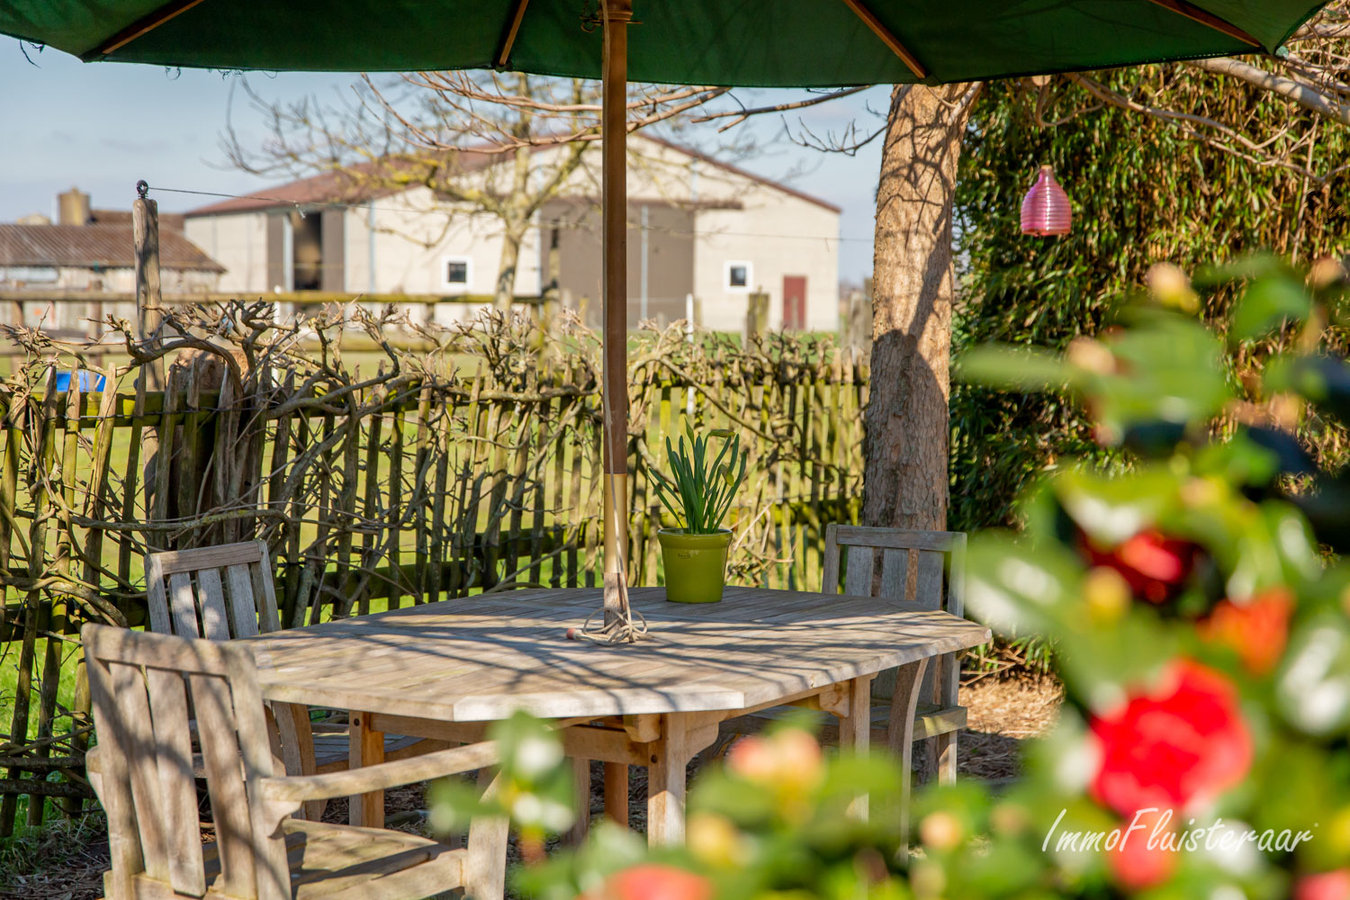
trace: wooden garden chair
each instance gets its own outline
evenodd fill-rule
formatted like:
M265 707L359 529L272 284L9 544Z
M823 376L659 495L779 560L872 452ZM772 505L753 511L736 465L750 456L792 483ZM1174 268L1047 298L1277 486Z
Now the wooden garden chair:
M261 540L183 550L152 553L146 557L147 591L151 630L158 633L220 641L280 630L280 623L267 544ZM346 725L312 724L306 706L270 703L287 773L296 774L320 774L347 769L349 764L349 737ZM385 760L399 760L444 747L445 743L389 734L385 739ZM307 816L316 820L322 815L322 802L309 805Z
M252 653L244 646L86 624L81 633L91 693L97 743L86 759L91 780L108 817L111 869L103 878L107 900L414 900L461 887L475 900L498 900L503 896L508 822L499 817L472 821L466 850L402 832L309 821L290 817L303 803L394 787L479 769L497 762L496 743L483 742L362 768L319 775L278 776ZM216 842L203 844L188 725L189 698L198 722Z
M964 562L966 539L965 533L892 529L829 524L827 528L822 591L836 594L841 588L841 556L843 594L892 598L925 610L943 610L953 615L963 616ZM933 658L926 669L914 715L913 741L935 741L938 780L943 783L955 782L957 771L957 734L967 723L967 710L958 704L959 664L956 653ZM896 694L896 669L880 673L872 685L872 745L887 747L900 758L910 760L910 748L899 746L903 736L892 732L891 722L903 723L905 715L892 716L892 699ZM777 707L727 722L732 731L743 733L757 731L792 708ZM836 730L830 723L833 717L826 717L826 739Z

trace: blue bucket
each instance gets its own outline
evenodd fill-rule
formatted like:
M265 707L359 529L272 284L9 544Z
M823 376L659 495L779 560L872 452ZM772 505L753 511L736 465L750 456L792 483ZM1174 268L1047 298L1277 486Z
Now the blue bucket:
M79 389L83 392L95 391L100 393L104 388L105 376L99 373L88 370L78 370L79 382ZM72 375L72 372L58 372L56 382L56 392L69 392Z

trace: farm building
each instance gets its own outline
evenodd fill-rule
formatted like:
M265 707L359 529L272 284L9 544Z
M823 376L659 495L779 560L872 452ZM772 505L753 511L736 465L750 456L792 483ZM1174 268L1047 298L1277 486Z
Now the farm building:
M802 192L665 141L635 136L629 175L628 297L630 326L646 318L684 318L689 300L697 298L704 326L739 331L751 292L768 294L771 328L836 329L839 208ZM501 263L503 245L501 221L416 180L388 177L398 165L368 163L292 182L188 211L185 234L226 268L221 290L263 294L299 291L440 296L492 294ZM591 322L599 320L601 269L598 144L593 144L553 198L537 211L521 246L514 291L519 296L538 296L546 280L548 248L556 231L559 249L559 286L564 305L584 309ZM509 154L461 152L456 157L457 172L470 183L488 185ZM473 306L445 304L435 306L437 318L448 320L465 315ZM539 147L531 166L548 168L548 154L565 153L562 147Z
M130 211L91 210L88 195L74 189L58 196L59 220L53 225L44 216L30 216L15 224L0 224L0 288L13 289L100 291L121 293L134 291L133 239ZM162 288L167 293L204 293L216 290L225 269L183 235L183 218L167 215L160 220L160 253Z
M58 196L59 219L54 225L44 216L28 216L18 222L0 224L0 290L10 302L0 307L0 320L7 324L40 327L57 334L86 333L90 322L109 314L129 318L134 316L134 250L130 211L91 210L88 195L74 189ZM181 217L161 217L160 240L161 285L166 294L204 294L217 290L224 269L184 236Z

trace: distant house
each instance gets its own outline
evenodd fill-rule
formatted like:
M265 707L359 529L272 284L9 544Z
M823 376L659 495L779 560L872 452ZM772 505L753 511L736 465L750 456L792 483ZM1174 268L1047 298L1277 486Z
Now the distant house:
M130 211L91 210L88 195L75 189L58 196L59 217L56 225L43 216L29 216L15 224L0 224L0 291L8 292L22 314L22 325L40 326L55 332L86 332L90 319L100 319L105 312L127 317L134 315L134 302L109 303L108 294L132 295L135 291L133 236ZM161 287L166 294L192 294L216 291L225 269L183 236L182 218L169 215L160 218ZM5 307L5 322L18 324L12 307ZM89 293L87 302L79 295Z
M786 186L665 141L635 135L630 144L638 155L629 172L628 288L630 325L642 318L682 319L688 299L697 298L707 327L740 330L751 291L769 294L771 327L835 330L838 325L837 295L839 207ZM329 172L186 212L185 234L227 268L220 289L258 294L309 290L350 294L491 295L498 271L503 239L496 221L421 186L387 186L367 163L349 173ZM598 321L602 274L598 198L600 151L597 143L559 194L539 212L523 246L515 284L517 296L538 296L547 270L546 249L556 228L560 250L559 286L566 304L586 307L589 320ZM502 154L463 152L456 161L467 178L506 159ZM450 319L465 313L437 305L437 317ZM534 154L560 153L559 147L543 147Z
M27 217L22 224L0 224L0 289L57 289L83 291L134 292L133 238L130 211L90 210L88 195L73 189L58 197L60 214L57 224L45 224L40 217ZM162 289L167 293L203 293L216 290L225 269L184 236L181 217L163 216L160 222L160 256Z

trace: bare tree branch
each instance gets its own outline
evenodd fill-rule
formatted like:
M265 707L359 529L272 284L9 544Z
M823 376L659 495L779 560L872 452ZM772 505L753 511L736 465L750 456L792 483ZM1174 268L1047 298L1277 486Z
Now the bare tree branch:
M729 129L753 116L768 113L778 113L805 108L847 97L868 89L872 85L863 85L834 91L804 100L751 108L740 106L735 109L723 110L691 118L691 123L703 123L726 118L732 119L718 127L719 132Z
M1333 101L1325 94L1312 85L1295 80L1232 58L1222 57L1217 58L1187 61L1188 66L1210 72L1237 78L1263 90L1285 97L1316 114L1344 125L1350 125L1350 107Z

